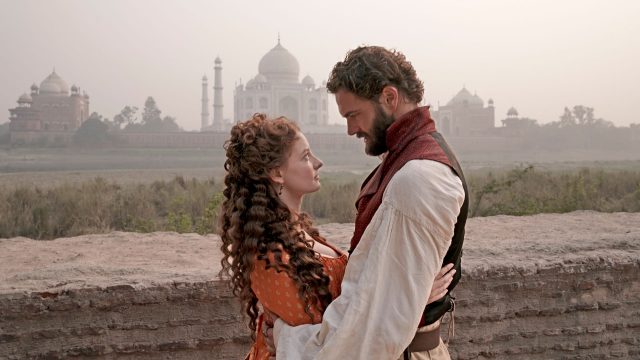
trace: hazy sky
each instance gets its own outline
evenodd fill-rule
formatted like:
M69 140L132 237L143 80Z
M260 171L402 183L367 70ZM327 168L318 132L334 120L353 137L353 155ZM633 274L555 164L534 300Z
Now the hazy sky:
M594 107L596 115L621 126L640 122L637 109L640 104L640 0L543 0L333 1L279 1L205 0L201 1L117 0L0 0L0 123L8 121L8 109L15 107L17 98L34 83L39 84L53 69L71 85L75 83L91 95L91 109L111 119L126 105L142 107L147 95L155 98L163 114L177 117L178 123L189 131L200 127L201 76L205 73L213 84L213 59L218 55L223 59L224 117L233 118L233 86L241 78L245 82L257 74L258 61L277 43L277 34L281 33L282 45L298 58L302 77L309 73L318 84L325 80L333 64L343 58L346 51L361 44L380 45L399 49L413 63L425 85L427 102L444 104L464 86L486 100L494 98L498 126L509 107L515 106L521 115L537 119L543 123L557 120L564 107L579 104ZM331 120L343 122L331 101Z

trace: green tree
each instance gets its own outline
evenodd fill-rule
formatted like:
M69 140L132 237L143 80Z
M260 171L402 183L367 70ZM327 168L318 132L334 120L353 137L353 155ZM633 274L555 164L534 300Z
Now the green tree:
M566 127L576 125L576 120L574 115L568 107L565 107L564 110L563 114L560 116L560 120L558 126L561 127Z
M123 126L128 126L137 123L138 120L136 115L138 108L134 106L127 106L122 109L120 113L114 116L113 121L119 129Z
M166 132L177 132L182 131L182 130L178 124L176 123L176 119L173 117L169 116L165 116L162 121L162 124L161 131Z
M161 112L152 96L149 96L146 100L144 106L142 117L142 126L151 126L156 125L162 123Z
M76 144L81 145L98 145L110 143L112 139L109 133L109 126L104 120L100 114L93 112L85 122L79 128L74 135L73 139Z

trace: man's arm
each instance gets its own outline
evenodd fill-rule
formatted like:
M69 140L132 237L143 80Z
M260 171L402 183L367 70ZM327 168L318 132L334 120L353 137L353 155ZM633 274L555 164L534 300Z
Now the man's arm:
M387 187L383 201L366 230L358 246L350 258L342 285L342 293L326 310L321 324L292 327L276 322L277 359L334 359L338 358L361 359L397 359L412 340L435 278L450 243L457 215L464 198L461 182L446 165L426 160L410 161L394 177Z

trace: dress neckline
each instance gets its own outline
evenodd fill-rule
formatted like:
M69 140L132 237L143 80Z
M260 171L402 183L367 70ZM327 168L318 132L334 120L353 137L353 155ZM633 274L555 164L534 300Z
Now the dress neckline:
M341 250L323 239L321 237L315 238L309 234L305 231L304 233L315 241L316 241L326 246L331 249L335 252L336 256L334 256L326 255L314 250L315 252L321 256L321 258L332 259L340 259L346 256L347 256L346 253Z

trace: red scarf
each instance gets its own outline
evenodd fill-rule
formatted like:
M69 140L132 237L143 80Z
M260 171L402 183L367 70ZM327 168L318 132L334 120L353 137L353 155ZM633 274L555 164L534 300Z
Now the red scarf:
M436 131L434 122L429 113L429 106L418 108L407 113L393 122L386 131L386 140L388 152L383 161L367 178L362 185L360 193L356 202L357 213L354 234L352 238L350 253L354 250L382 201L384 190L395 173L399 170L410 160L424 159L437 161L453 168L444 151L430 134Z

